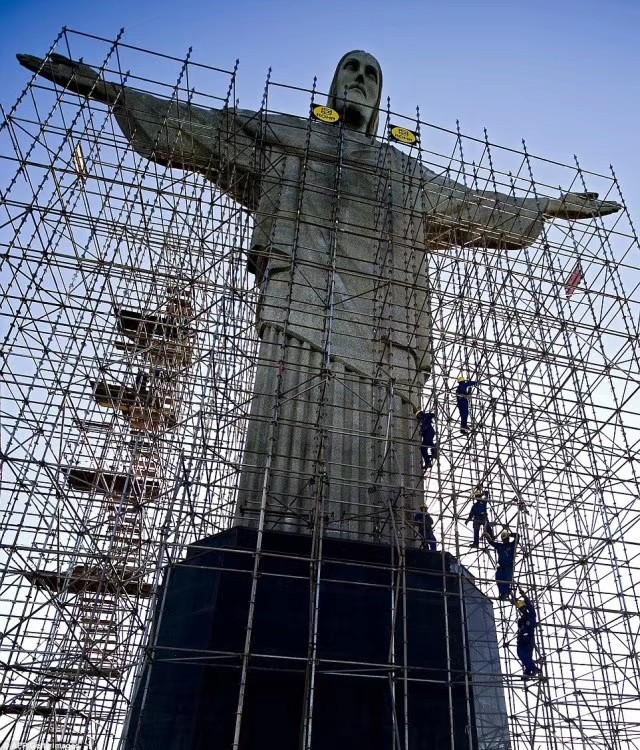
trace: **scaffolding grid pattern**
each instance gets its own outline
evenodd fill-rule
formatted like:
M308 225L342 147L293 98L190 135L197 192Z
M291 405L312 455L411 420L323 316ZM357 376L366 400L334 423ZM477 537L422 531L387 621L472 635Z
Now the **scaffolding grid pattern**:
M563 189L593 192L624 205L619 214L586 222L546 222L539 237L520 251L453 243L445 236L424 242L412 284L401 285L408 300L424 292L431 327L430 370L420 404L437 415L438 459L427 473L422 472L418 428L409 406L377 372L374 389L364 390L358 376L331 357L332 327L327 323L319 378L305 382L305 343L283 329L256 329L261 302L250 245L255 222L251 183L228 167L223 191L201 174L150 161L133 149L106 108L34 76L0 125L1 194L0 245L2 396L1 400L0 617L2 631L0 746L17 748L35 742L106 749L118 747L136 679L141 675L162 573L192 544L241 520L260 529L284 527L312 534L314 554L308 584L317 595L323 538L332 534L392 542L395 596L391 607L402 607L403 550L424 544L413 517L423 501L434 518L438 549L453 553L494 607L511 740L513 748L639 748L638 459L640 440L637 400L640 345L638 241L614 173L602 175L509 148L384 111L382 145L476 192L493 191L540 200ZM223 70L66 30L51 49L92 63L106 78L189 107L235 110L237 70ZM535 602L540 619L536 653L545 677L524 681L516 654L514 607L495 596L495 559L489 547L470 548L471 530L465 524L474 489L489 488L492 521L520 535L514 578ZM324 96L267 79L256 120L263 124L285 112L298 112L302 131L311 126L307 114ZM454 390L459 373L478 381L469 432L460 433ZM311 628L303 747L311 747L314 671L319 667ZM250 410L261 393L269 399L262 455L250 446L257 423ZM309 450L308 460L277 455L292 424ZM368 455L332 463L330 445L356 439ZM413 147L390 141L389 124L402 125L420 136ZM331 310L337 269L330 262L321 310ZM329 406L337 388L344 389L347 419L338 419ZM385 224L386 243L402 250L410 241ZM332 185L335 222L341 203L340 169ZM379 170L379 213L384 213L388 190ZM310 403L314 409L306 425L291 420ZM259 376L267 357L276 388ZM297 189L303 195L314 176L303 171ZM252 653L249 621L242 669ZM382 260L377 288L390 288ZM235 747L243 724L241 690ZM154 80L127 72L154 70ZM253 572L254 583L261 567L257 550Z

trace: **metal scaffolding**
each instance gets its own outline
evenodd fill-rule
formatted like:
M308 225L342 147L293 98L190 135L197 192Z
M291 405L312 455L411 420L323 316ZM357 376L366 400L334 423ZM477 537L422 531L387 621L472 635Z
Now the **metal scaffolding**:
M411 402L379 368L368 381L332 355L332 325L325 322L323 350L314 350L284 327L255 330L261 292L249 244L255 221L242 176L229 173L223 191L200 174L151 161L134 151L106 108L34 76L0 124L0 263L2 347L0 565L0 746L20 748L32 743L111 749L119 746L134 689L148 657L162 576L202 539L239 523L259 531L250 566L250 607L238 663L241 675L233 748L241 747L245 677L252 657L253 606L264 563L261 532L281 529L310 535L312 555L307 569L311 606L300 748L312 748L315 683L323 665L316 648L325 541L345 538L387 545L392 629L407 616L406 554L426 544L414 516L425 502L433 518L447 596L462 599L462 588L472 584L492 601L501 662L485 666L487 677L504 686L511 748L639 748L638 494L640 333L638 240L614 173L605 176L508 148L383 110L380 143L482 195L484 191L541 199L563 189L594 192L624 205L621 213L585 222L548 221L529 247L506 251L427 238L415 261L417 282L400 284L408 301L422 294L431 326L431 369L419 402L437 416L438 458L426 473L421 468L420 439ZM228 71L75 32L63 31L51 49L91 64L109 80L193 107L236 110L236 69ZM537 654L544 676L525 681L515 650L515 607L496 596L494 555L489 546L472 547L467 517L475 489L489 489L489 514L495 528L519 534L514 580L530 595L538 610ZM311 127L310 111L325 95L267 79L257 119L296 112L303 130ZM389 675L397 748L410 749L407 707L395 709L395 689L408 675L406 643L390 643L388 664L358 665ZM461 433L454 390L460 374L479 382L471 403L471 428ZM329 259L320 308L330 312L337 292L335 258ZM450 692L473 687L469 664L443 678ZM406 253L409 240L385 226L386 243ZM468 747L500 748L486 728ZM341 203L340 168L331 186L336 223ZM390 126L402 126L417 137L411 145L396 141ZM389 288L388 269L380 259L376 293ZM376 174L381 214L388 194L378 166ZM315 179L303 170L296 188L302 196ZM448 632L447 650L472 633ZM424 317L416 316L414 334L424 336ZM344 409L331 406L339 388ZM445 551L462 563L453 570ZM265 362L276 381L265 382ZM251 442L258 428L268 439Z

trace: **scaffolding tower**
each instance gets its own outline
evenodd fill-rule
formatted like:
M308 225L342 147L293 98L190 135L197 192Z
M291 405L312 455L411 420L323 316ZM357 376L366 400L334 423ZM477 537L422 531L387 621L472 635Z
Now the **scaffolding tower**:
M387 110L382 111L378 142L411 163L443 175L479 195L495 192L541 200L562 190L591 191L624 207L614 216L573 223L547 222L529 246L505 251L444 236L424 242L416 261L421 281L399 283L407 300L423 295L423 314L414 318L415 337L430 332L428 377L418 396L422 408L436 414L439 459L424 473L412 402L377 370L367 383L331 354L335 331L326 323L324 353L312 353L300 338L256 329L261 307L259 258L250 251L256 213L242 175L228 174L223 188L170 160L162 165L134 151L106 108L34 75L0 124L1 189L0 247L2 397L0 407L1 660L0 747L120 747L136 685L140 684L162 606L161 579L205 538L236 526L301 533L312 539L307 578L311 606L301 747L312 748L313 689L322 665L313 640L323 616L320 591L325 544L342 537L387 546L390 587L389 616L394 623L406 616L408 554L426 544L414 516L424 502L433 516L447 598L462 598L463 584L492 599L501 659L485 666L487 678L504 687L510 744L468 731L468 748L640 748L638 636L638 407L640 335L638 241L614 172L605 175L495 144ZM236 112L236 70L223 70L104 39L64 30L50 50L92 63L108 80L191 107ZM515 608L496 596L494 555L489 546L472 547L467 515L477 487L489 490L489 513L495 527L519 534L514 580L528 593L538 610L537 654L544 676L526 681L516 654ZM321 94L267 78L257 116L260 123L296 112L303 133L310 133ZM395 747L409 750L409 715L394 703L395 685L407 675L406 651L394 643L387 664L358 665L389 675ZM461 433L454 392L459 374L477 381L469 430ZM469 696L473 686L468 666L436 678L449 690L467 695L467 727L475 723ZM253 602L266 556L257 542L248 570ZM253 659L251 606L237 663L243 671ZM386 242L397 250L410 244L399 228L385 226ZM234 748L242 747L243 687L236 706ZM446 622L448 650L460 643L460 622ZM297 178L298 195L313 189L312 169ZM330 186L337 222L343 188L339 179ZM315 358L319 377L310 383L303 362ZM326 299L339 292L330 263ZM379 165L362 164L363 177L383 174ZM344 391L340 414L331 408L338 387ZM376 289L390 289L384 262ZM450 748L459 747L450 706ZM303 138L302 161L310 160L311 137ZM381 215L389 195L377 191ZM264 381L265 357L275 382ZM292 453L281 453L285 434Z

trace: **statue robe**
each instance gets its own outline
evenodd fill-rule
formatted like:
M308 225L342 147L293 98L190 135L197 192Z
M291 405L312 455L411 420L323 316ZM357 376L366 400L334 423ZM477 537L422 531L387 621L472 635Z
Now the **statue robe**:
M123 100L113 109L118 123L136 151L161 164L198 172L254 213L255 223L248 261L261 293L256 322L261 343L236 509L236 522L255 525L263 508L266 526L302 530L322 520L327 529L367 538L389 535L391 508L414 503L421 484L420 456L414 415L430 365L429 248L458 244L502 249L527 246L540 234L546 202L494 193L480 194L426 168L421 162L388 144L340 127L289 116L237 110L204 110L125 89Z

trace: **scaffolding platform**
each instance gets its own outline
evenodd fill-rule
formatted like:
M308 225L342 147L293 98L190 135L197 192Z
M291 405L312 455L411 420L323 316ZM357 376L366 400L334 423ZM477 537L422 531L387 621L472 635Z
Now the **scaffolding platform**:
M135 340L157 338L163 340L167 339L176 340L195 333L188 325L177 323L176 316L164 315L155 315L151 313L144 313L138 310L119 308L116 312L118 330L124 335Z
M68 574L52 571L40 570L23 572L24 577L39 588L47 589L54 592L67 591L73 593L88 591L117 594L127 594L148 597L153 594L153 585L140 580L138 571L131 569L117 570L110 572L100 568L78 565Z
M396 548L390 546L325 538L321 565L312 557L312 537L284 532L264 532L256 559L257 531L236 527L191 545L185 558L166 572L156 619L156 636L149 648L150 659L140 682L128 724L127 750L232 747L239 704L243 715L239 747L248 750L267 746L293 750L298 749L308 700L314 700L313 749L359 746L376 750L394 746L394 735L408 731L410 747L439 747L466 748L508 748L508 730L491 602L478 591L470 576L452 555L416 549L407 550L404 568L406 591L398 589ZM318 595L320 616L314 625L312 599ZM310 668L316 672L313 696L308 689ZM317 573L318 589L310 587L310 568ZM254 618L249 642L245 640L248 617ZM400 710L411 715L406 726Z
M132 388L120 384L103 381L90 381L94 391L94 397L99 407L112 409L121 413L123 417L129 421L133 428L142 429L156 429L162 427L169 429L175 427L177 421L175 412L169 407L173 401L170 396L161 397L152 391Z
M142 498L147 499L157 498L161 490L160 482L153 480L145 481L131 474L124 474L115 472L78 468L72 468L67 471L68 484L71 489L83 492L95 492L113 496L129 496L129 500Z

